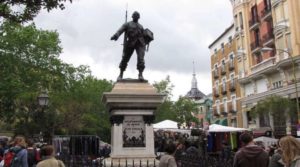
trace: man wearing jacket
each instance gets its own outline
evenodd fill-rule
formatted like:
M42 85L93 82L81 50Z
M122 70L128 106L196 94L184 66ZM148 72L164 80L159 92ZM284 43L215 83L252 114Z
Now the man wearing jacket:
M243 133L240 137L240 139L245 146L240 149L236 154L234 158L234 167L268 167L269 162L269 158L268 153L263 150L264 149L254 144L253 138L251 134L246 132L247 133Z

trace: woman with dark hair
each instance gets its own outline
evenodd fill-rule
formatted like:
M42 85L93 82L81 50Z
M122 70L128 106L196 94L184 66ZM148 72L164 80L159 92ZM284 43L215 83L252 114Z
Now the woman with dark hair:
M159 167L177 167L177 165L174 157L176 150L176 145L174 143L170 142L170 143L166 145L165 150L167 154L164 155L160 158Z

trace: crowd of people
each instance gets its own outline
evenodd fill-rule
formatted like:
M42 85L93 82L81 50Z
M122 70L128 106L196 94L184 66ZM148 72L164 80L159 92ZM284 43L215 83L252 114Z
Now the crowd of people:
M237 150L232 150L229 144L225 142L222 143L222 150L219 154L219 158L226 161L232 157L233 157L232 166L235 167L300 167L300 141L292 136L286 136L281 138L278 142L279 143L266 147L262 144L264 143L255 142L251 133L247 132L240 135L239 140L242 142L243 146ZM170 141L165 144L164 150L166 154L160 157L160 162L159 167L180 167L179 157L185 154L199 155L199 150L197 145L187 142L183 143L179 143L175 141L175 142Z
M10 140L11 141L5 140L1 140L0 145L0 166L7 167L5 166L14 167L63 167L65 166L63 162L55 158L55 151L53 146L45 144L39 148L36 147L32 140L25 140L25 137L21 136L17 136Z

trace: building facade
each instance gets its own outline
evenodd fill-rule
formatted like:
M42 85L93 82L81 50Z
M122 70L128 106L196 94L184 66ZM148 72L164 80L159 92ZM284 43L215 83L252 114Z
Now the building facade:
M297 123L297 119L291 118L287 120L285 125L278 125L270 117L266 119L261 117L251 118L249 111L260 101L271 95L278 95L295 100L299 94L295 92L299 86L300 68L300 21L299 17L300 13L300 1L296 0L230 0L233 6L234 26L235 33L234 38L236 42L236 51L238 60L237 65L239 73L238 79L241 89L241 105L242 127L246 128L261 129L271 128L275 132L277 128L283 130L288 133L290 126L294 135L296 132L295 128Z
M233 24L224 31L213 43L209 45L211 56L212 87L213 89L213 113L214 117L213 119L213 123L219 124L227 126L242 127L242 115L240 111L240 88L238 82L237 83L238 77L237 58L235 34L234 24Z

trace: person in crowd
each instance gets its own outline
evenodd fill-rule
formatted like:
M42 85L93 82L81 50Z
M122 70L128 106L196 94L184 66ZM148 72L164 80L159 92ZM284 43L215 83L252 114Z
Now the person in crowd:
M222 160L226 160L226 161L230 158L231 154L231 146L227 143L229 142L223 141L222 144L221 158Z
M282 160L282 151L278 143L278 147L274 152L274 153L271 157L269 167L284 167L284 164Z
M176 147L176 151L174 156L178 167L182 166L181 165L180 162L180 158L186 154L185 149L185 148L184 144L179 142Z
M0 143L0 163L2 161L4 154L4 153L8 148L5 140L1 140Z
M246 132L240 135L240 141L243 143L244 147L243 147L235 154L233 167L268 167L269 163L269 158L268 153L264 151L264 149L259 146L255 145L255 144L253 140L252 134L248 133L250 132Z
M51 145L46 145L42 147L41 151L42 159L44 159L37 164L37 167L65 167L64 163L62 161L58 160L55 158L55 154L54 147Z
M36 167L37 163L41 160L40 155L35 146L33 141L29 139L28 141L27 139L27 152L28 166L31 167Z
M282 138L281 138L279 142L279 144L282 150L282 158L286 166L287 167L300 167L300 143L297 139L292 136L286 136Z
M199 156L200 154L197 144L194 142L187 142L186 145L187 149L186 150L186 154L192 155Z
M25 138L22 136L17 136L9 143L10 147L10 148L5 151L4 155L4 159L6 159L6 156L9 156L10 152L14 152L12 153L16 154L16 158L13 158L16 160L12 160L8 163L10 163L14 166L12 167L28 167L27 156L27 152L26 148L27 144L26 145ZM4 162L4 165L7 165L6 162Z
M173 142L166 144L165 150L167 154L164 155L160 158L159 167L177 167L177 165L174 157L176 150L176 146Z

